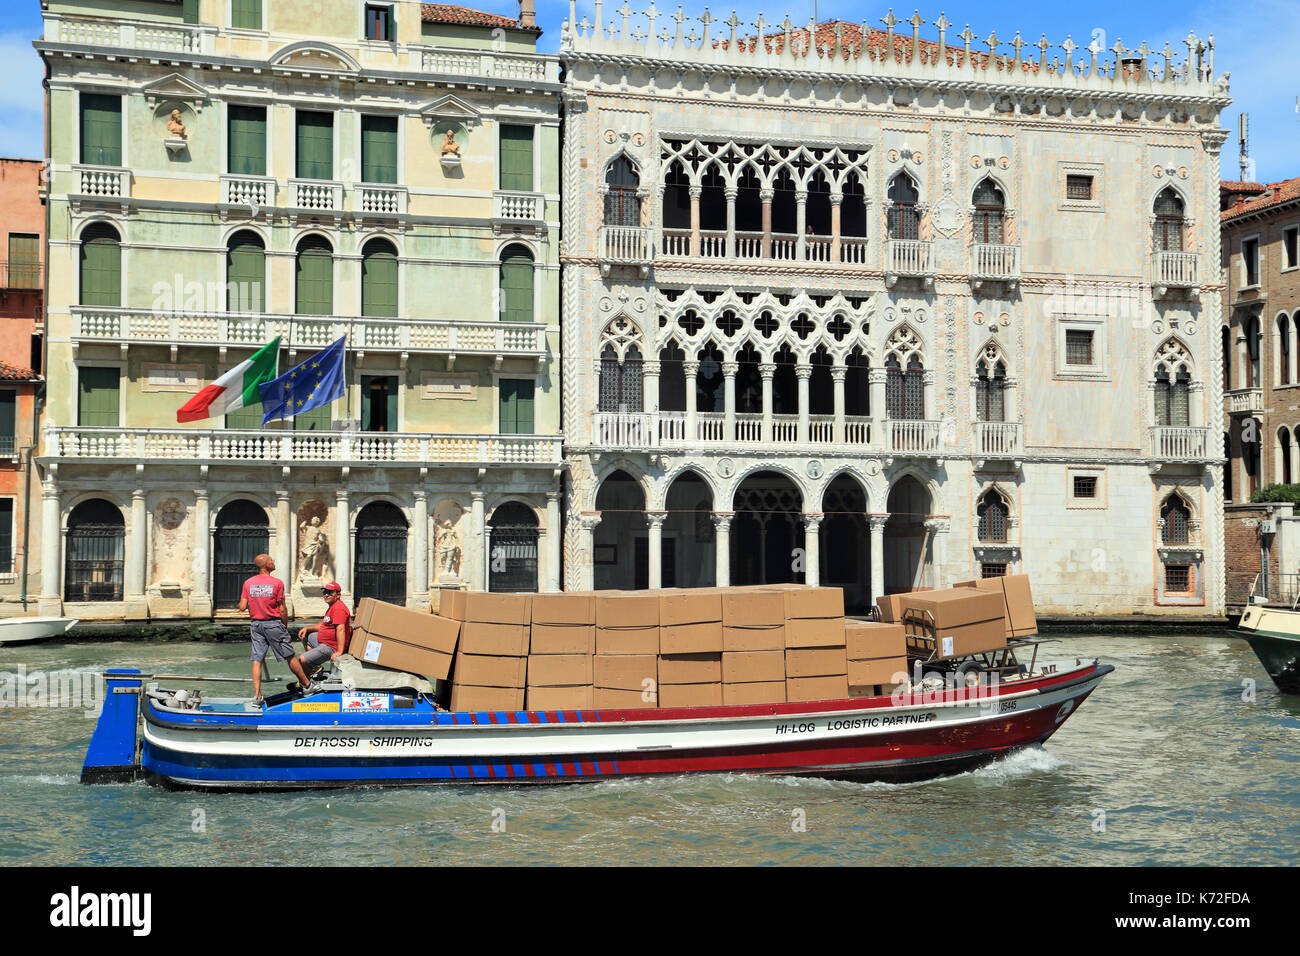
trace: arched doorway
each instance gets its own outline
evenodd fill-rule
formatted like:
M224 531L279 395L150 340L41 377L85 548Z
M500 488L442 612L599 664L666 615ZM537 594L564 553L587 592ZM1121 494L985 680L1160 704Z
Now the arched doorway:
M860 484L847 474L841 474L831 481L823 495L822 504L823 520L820 527L820 584L843 587L846 613L866 613L872 605L870 562L870 538L866 519L867 505L866 496Z
M269 551L269 524L265 509L254 502L247 500L236 500L227 504L218 512L213 539L214 583L214 608L235 608L240 603L243 581L256 572L254 557ZM287 573L287 569L280 569L282 573Z
M648 587L648 529L645 517L646 500L641 486L626 472L619 470L612 473L603 480L596 497L596 510L600 512L601 519L594 532L593 579L595 589L635 589Z
M776 472L762 471L748 477L736 491L733 500L734 519L730 539L730 581L735 586L805 581L802 563L796 571L795 548L802 549L805 542L801 518L803 506L801 493L790 479Z
M662 587L712 587L716 584L715 531L712 521L712 493L706 481L694 471L688 471L676 478L669 488L666 498L667 517L662 527Z
M366 596L397 605L405 605L407 592L407 548L408 524L401 510L391 503L380 501L365 505L356 518L354 580L353 589L356 601Z
M490 519L489 590L493 592L536 592L538 581L538 519L532 509L518 502L505 502L495 509Z
M885 593L894 593L934 586L930 569L932 564L925 522L932 509L931 496L921 483L911 476L904 476L891 488L887 501L888 519L885 528Z
M68 516L67 526L65 580L65 600L69 602L102 602L123 600L124 550L124 520L120 509L104 499L93 499L79 503Z

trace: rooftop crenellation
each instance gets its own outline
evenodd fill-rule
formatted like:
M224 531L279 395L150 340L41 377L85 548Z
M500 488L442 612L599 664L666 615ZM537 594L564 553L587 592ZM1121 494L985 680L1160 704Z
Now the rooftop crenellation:
M937 38L921 37L926 21L919 13L900 21L891 10L880 22L885 29L838 19L797 25L788 17L771 24L760 14L752 24L741 21L734 10L726 20L713 16L707 6L699 17L688 17L680 4L672 14L657 9L653 1L642 11L634 11L625 0L605 26L605 0L594 0L594 23L585 16L578 22L575 0L570 0L569 19L562 25L561 54L646 58L719 68L809 72L931 80L972 80L1002 84L1158 93L1163 90L1185 97L1207 97L1227 101L1229 74L1214 78L1214 39L1191 32L1178 43L1152 50L1145 41L1130 49L1119 36L1108 49L1096 37L1084 45L1069 36L1055 45L1045 35L1032 43L1018 32L1008 41L991 32L982 40L969 26L949 36L954 25L942 13L930 24L937 29Z

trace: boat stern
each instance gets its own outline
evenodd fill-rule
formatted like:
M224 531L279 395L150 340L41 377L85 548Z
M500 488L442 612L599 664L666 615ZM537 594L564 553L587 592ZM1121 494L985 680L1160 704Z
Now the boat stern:
M96 725L81 772L80 783L95 784L130 782L137 778L140 769L138 755L138 721L143 682L138 669L110 669L105 672L106 688L103 708Z

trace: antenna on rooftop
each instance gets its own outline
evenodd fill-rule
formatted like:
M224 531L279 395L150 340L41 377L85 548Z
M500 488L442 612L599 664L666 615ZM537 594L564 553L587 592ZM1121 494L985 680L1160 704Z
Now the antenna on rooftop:
M1248 170L1250 164L1248 146L1249 114L1244 112L1239 114L1239 120L1238 127L1241 180L1247 182Z

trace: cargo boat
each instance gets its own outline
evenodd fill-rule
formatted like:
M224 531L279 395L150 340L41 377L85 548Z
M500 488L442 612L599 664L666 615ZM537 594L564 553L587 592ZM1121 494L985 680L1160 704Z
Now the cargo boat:
M1278 688L1285 693L1300 693L1300 611L1254 606L1250 606L1239 621L1237 630L1247 641Z
M372 785L484 784L509 785L590 782L625 777L710 773L801 775L861 781L910 781L970 770L1050 738L1114 667L1091 660L1077 660L1071 665L1016 667L1010 677L987 679L975 688L962 684L931 690L912 684L890 696L741 706L563 711L450 712L438 708L429 694L396 688L373 692L326 683L324 691L306 697L294 690L267 699L264 710L243 698L191 697L189 691L162 689L135 670L110 670L105 704L90 745L81 778L85 784L143 779L169 788L255 790Z

